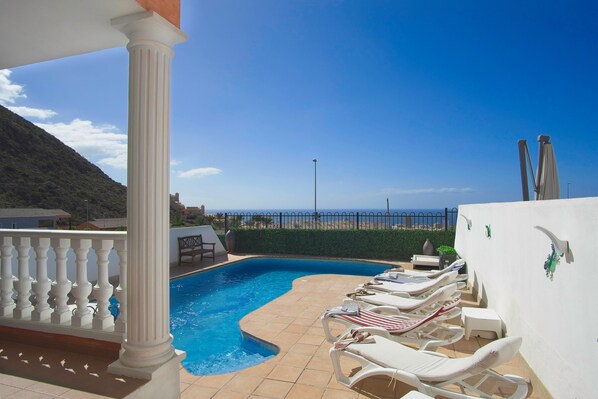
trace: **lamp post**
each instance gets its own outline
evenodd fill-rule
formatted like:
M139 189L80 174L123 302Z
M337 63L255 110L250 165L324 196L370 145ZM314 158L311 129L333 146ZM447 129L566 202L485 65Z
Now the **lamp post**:
M314 217L316 221L317 219L317 159L313 159L314 167Z

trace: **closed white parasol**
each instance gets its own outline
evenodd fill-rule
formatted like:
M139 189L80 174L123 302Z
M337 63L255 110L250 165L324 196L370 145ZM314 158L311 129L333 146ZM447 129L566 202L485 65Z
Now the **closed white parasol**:
M541 200L560 199L560 194L559 179L553 145L549 141L549 136L540 136L538 140L540 143L540 149L536 188L536 199Z

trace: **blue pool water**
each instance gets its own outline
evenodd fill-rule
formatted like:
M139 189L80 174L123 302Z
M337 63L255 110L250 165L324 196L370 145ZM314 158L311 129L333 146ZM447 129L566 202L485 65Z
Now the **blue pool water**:
M238 323L242 317L285 293L291 289L293 280L303 276L318 274L341 274L374 276L384 270L387 266L361 262L266 258L255 258L171 281L170 285L171 303L170 321L175 347L187 352L187 356L183 363L188 372L198 375L222 374L249 367L264 361L279 352L276 347L241 333Z

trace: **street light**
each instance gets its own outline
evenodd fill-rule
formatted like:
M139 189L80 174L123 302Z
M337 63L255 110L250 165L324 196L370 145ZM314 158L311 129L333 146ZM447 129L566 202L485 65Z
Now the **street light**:
M317 159L313 159L314 167L314 216L317 220Z

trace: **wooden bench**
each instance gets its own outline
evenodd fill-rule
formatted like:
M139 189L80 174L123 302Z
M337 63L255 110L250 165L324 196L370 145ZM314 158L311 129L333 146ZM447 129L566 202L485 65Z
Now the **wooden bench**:
M183 257L189 257L192 259L186 263L193 263L194 257L200 254L200 260L204 260L203 259L205 255L211 253L211 257L214 263L215 259L215 243L210 243L202 241L202 235L196 235L190 236L178 237L179 249L179 266L183 261Z

